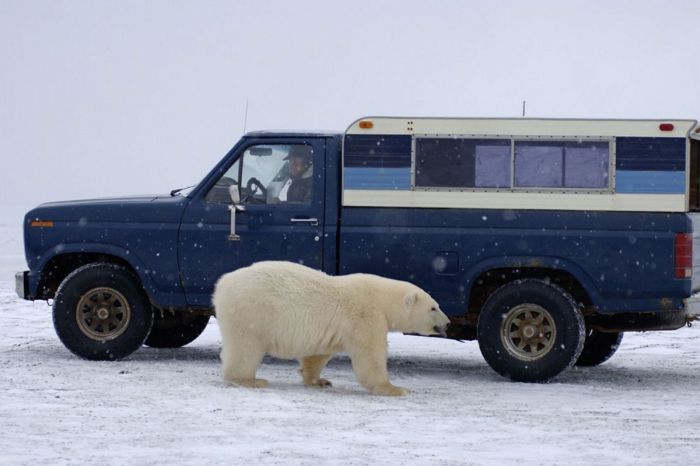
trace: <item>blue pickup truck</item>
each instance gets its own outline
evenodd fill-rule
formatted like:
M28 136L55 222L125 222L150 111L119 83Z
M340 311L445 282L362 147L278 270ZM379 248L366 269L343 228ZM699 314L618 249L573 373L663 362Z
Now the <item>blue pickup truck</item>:
M194 340L204 329L213 313L211 297L215 281L225 273L261 260L288 260L336 275L363 272L410 281L430 292L452 320L447 337L478 341L483 357L497 373L517 381L547 381L572 365L595 366L612 356L626 331L679 329L698 316L700 203L700 127L692 120L589 120L372 117L354 121L343 134L256 132L246 134L197 186L163 195L46 203L27 213L23 225L28 270L16 274L17 294L27 300L53 300L53 320L58 337L69 350L83 358L101 360L124 358L144 344L154 347L180 347Z

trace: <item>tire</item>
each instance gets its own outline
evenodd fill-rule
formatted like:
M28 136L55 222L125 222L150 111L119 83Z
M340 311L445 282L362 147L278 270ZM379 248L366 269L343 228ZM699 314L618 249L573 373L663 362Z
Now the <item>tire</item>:
M557 286L540 280L525 279L509 283L496 290L487 300L480 314L477 326L477 337L482 355L490 366L499 374L514 381L529 382L546 382L577 362L585 341L585 323L579 308L568 293Z
M178 312L162 311L156 310L154 314L154 324L148 337L145 341L145 345L156 348L177 348L188 344L195 340L205 329L211 316L194 314L190 312Z
M584 347L578 359L575 364L581 367L591 367L599 365L606 361L615 354L621 343L624 333L622 332L605 333L590 329L586 331Z
M124 358L140 348L149 333L153 323L153 313L151 304L138 279L132 272L124 267L107 263L92 263L80 267L67 276L61 284L56 294L53 309L53 321L56 332L62 343L73 353L83 358L91 360L114 360Z

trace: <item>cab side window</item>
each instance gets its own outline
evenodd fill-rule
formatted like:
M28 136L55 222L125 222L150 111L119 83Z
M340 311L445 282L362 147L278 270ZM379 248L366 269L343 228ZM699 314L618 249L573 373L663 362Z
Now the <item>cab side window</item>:
M240 159L239 159L219 178L213 187L209 190L205 196L205 203L216 203L231 204L232 200L229 190L229 187L234 186L238 186L240 177Z
M313 177L313 150L311 146L303 144L291 145L257 145L248 147L231 168L227 170L205 196L205 201L209 203L231 203L230 189L238 189L242 204L252 205L284 203L298 203L309 204L311 200Z

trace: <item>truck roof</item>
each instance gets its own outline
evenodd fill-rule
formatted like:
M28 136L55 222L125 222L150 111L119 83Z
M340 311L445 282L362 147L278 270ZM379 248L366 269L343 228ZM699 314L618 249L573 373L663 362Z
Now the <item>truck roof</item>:
M332 137L341 136L342 132L327 130L318 130L314 131L304 130L263 130L259 131L252 131L245 133L243 137L268 137L272 136L277 137Z
M578 135L585 134L601 136L616 136L645 134L666 137L687 137L690 133L697 138L696 131L700 131L697 120L689 119L596 119L574 118L523 118L517 117L505 118L411 117L379 116L367 116L353 121L343 133L336 130L258 130L245 133L243 137L340 137L346 134L473 134L520 134L553 136L560 135ZM659 134L659 126L663 123L672 123L674 130ZM372 121L372 127L361 127L360 122Z

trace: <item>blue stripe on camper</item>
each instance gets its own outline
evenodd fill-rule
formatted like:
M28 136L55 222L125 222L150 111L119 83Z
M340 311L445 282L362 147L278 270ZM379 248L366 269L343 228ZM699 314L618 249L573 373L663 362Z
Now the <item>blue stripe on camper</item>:
M617 137L616 142L616 170L635 171L685 171L686 138L625 137Z
M411 163L411 135L346 135L344 141L344 167L380 167L387 168L410 167Z
M370 168L346 167L344 170L344 189L393 190L409 190L411 180L410 167L402 168Z
M623 193L652 194L681 194L685 192L685 171L616 171L616 193Z

